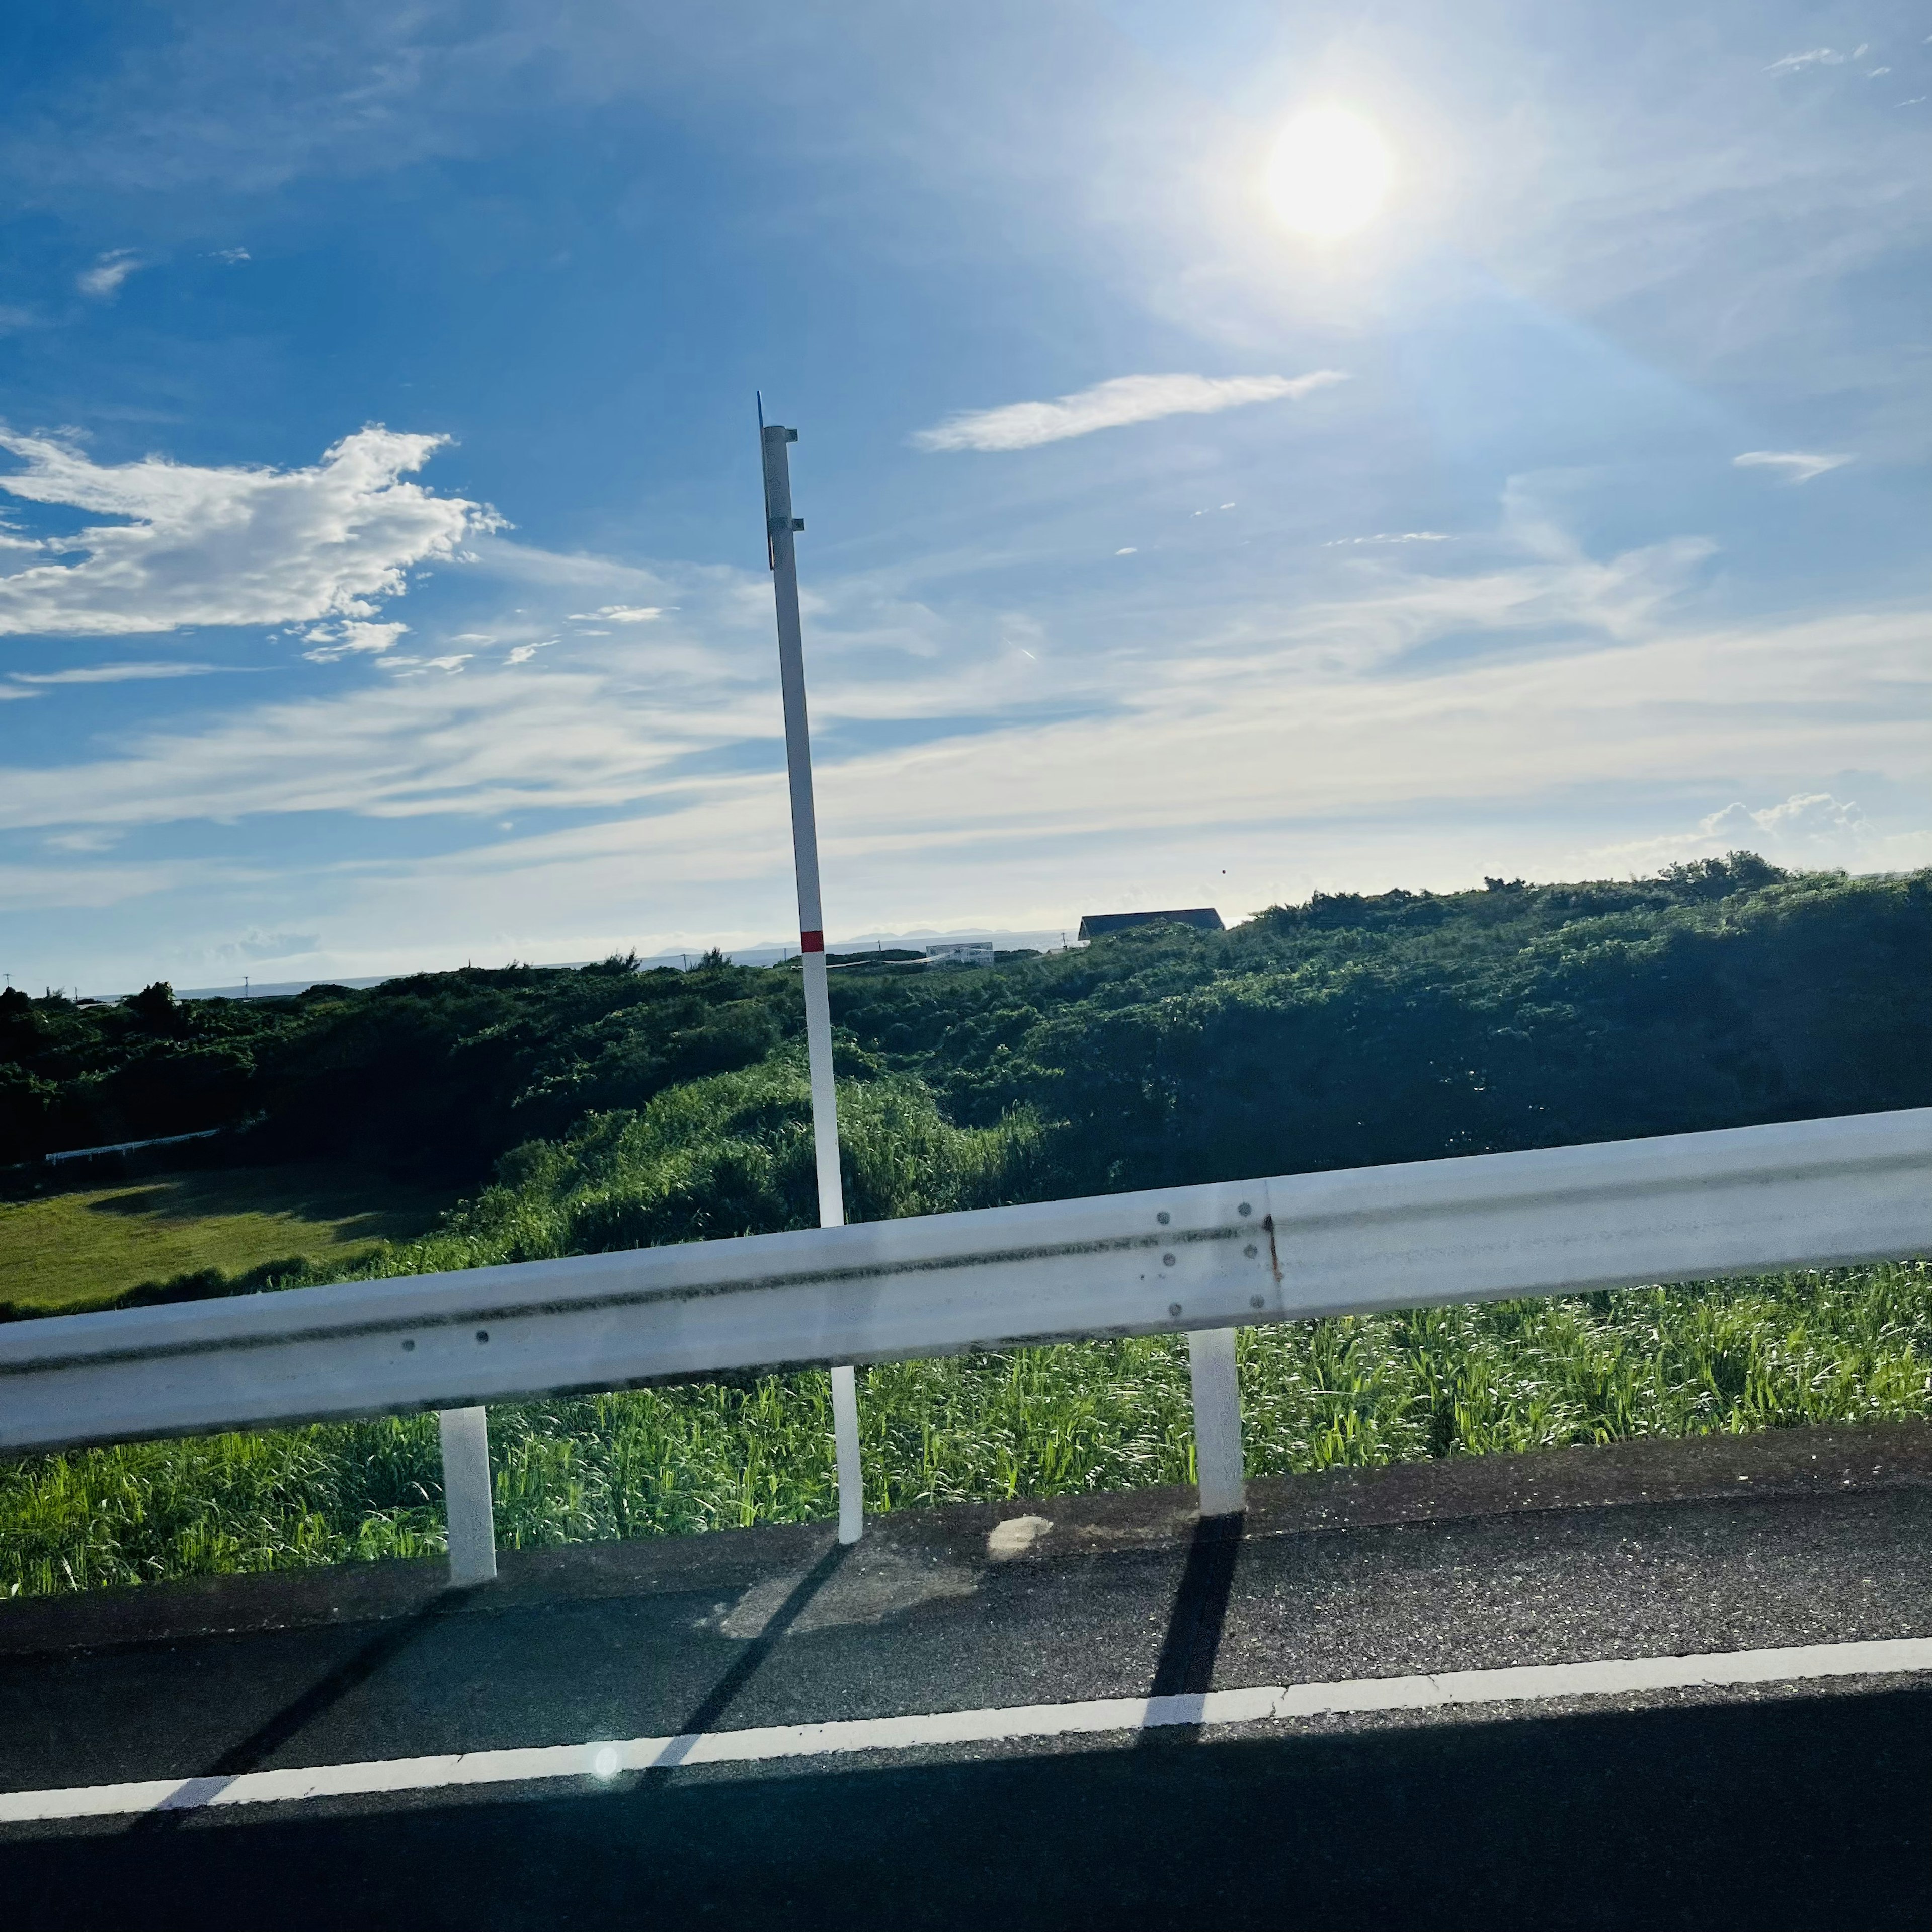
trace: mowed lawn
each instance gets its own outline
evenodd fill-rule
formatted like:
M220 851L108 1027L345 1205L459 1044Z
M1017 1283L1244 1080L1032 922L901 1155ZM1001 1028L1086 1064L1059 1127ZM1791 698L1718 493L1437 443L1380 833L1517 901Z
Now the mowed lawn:
M297 1256L350 1265L382 1241L410 1240L431 1228L451 1197L349 1163L316 1162L260 1168L165 1174L0 1204L0 1304L49 1312L71 1312L106 1300L138 1285L213 1267L235 1275L268 1262Z

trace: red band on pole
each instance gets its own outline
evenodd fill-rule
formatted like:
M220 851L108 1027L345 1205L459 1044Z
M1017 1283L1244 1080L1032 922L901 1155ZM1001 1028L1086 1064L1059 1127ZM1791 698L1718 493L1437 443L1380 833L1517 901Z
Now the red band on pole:
M822 931L801 932L800 940L801 952L821 952L824 951L824 938Z

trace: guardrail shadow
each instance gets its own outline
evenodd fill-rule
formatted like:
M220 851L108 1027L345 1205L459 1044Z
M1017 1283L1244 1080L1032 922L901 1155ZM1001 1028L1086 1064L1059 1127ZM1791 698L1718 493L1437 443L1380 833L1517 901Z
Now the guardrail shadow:
M170 1798L128 1826L125 1836L151 1835L175 1831L238 1777L266 1766L269 1760L344 1697L390 1664L472 1592L448 1590L387 1624L312 1685L210 1764L205 1772L186 1779ZM689 1739L716 1727L779 1642L844 1562L850 1546L836 1543L805 1574L673 1735ZM685 1751L674 1745L653 1772L668 1772L680 1762Z
M164 1833L178 1828L196 1808L204 1805L236 1778L262 1766L269 1758L350 1693L364 1684L424 1635L430 1627L470 1592L447 1590L406 1615L385 1624L374 1636L247 1736L223 1754L203 1773L184 1780L180 1790L154 1811L143 1815L128 1828L127 1836Z
M1201 1519L1195 1526L1149 1694L1161 1698L1204 1694L1210 1690L1243 1541L1246 1516L1238 1514ZM1200 1725L1162 1725L1142 1731L1136 1743L1139 1750L1161 1750L1198 1740Z
M679 1738L694 1738L715 1727L781 1640L842 1565L853 1546L836 1543L801 1579L743 1650L674 1734ZM652 1774L674 1768L684 1754L674 1747L652 1769Z

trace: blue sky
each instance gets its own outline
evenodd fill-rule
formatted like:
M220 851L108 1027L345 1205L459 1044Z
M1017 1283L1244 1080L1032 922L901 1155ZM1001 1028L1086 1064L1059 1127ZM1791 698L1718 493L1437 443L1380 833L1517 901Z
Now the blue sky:
M1320 889L1468 885L1485 875L1618 876L1734 846L1864 872L1932 863L1928 596L1932 19L1906 6L1263 5L1256 0L992 5L196 4L20 0L0 19L0 968L31 987L280 979L782 939L795 926L752 396L802 434L793 454L831 933L1061 927L1089 910L1214 902L1229 917ZM1280 130L1331 105L1378 130L1394 178L1376 218L1338 240L1286 227L1264 184Z

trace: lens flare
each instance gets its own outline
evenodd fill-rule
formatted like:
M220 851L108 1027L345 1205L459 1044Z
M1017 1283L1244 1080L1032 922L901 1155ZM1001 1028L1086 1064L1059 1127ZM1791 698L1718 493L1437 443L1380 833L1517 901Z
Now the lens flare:
M1354 232L1373 219L1388 194L1396 174L1393 155L1376 128L1360 116L1337 106L1322 106L1305 111L1288 123L1278 138L1268 164L1268 187L1276 212L1287 227L1316 239L1333 240Z

